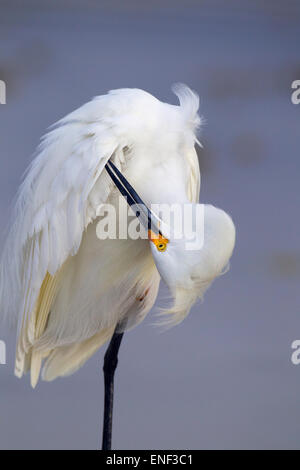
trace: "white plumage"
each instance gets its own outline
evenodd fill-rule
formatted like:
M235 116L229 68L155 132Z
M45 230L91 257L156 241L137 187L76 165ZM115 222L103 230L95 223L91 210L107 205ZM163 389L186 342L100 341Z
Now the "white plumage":
M48 380L74 372L105 342L112 336L116 323L128 316L127 328L139 323L151 308L156 298L160 280L160 262L152 252L148 240L99 240L96 235L97 214L102 202L115 204L119 193L104 170L105 165L110 158L127 178L146 203L198 202L200 186L200 174L194 145L196 140L195 130L200 124L197 95L183 85L173 88L180 101L180 107L163 103L144 91L136 89L120 89L95 98L60 121L42 140L36 157L29 168L19 191L10 232L3 253L0 269L0 296L1 314L13 323L19 322L19 336L17 348L15 374L20 377L30 368L32 386L36 385L44 358L43 379ZM197 278L192 288L178 287L172 293L176 301L169 312L175 323L183 319L198 296L202 295L210 283L226 266L234 245L234 230L230 217L222 215L225 225L220 226L217 234L212 232L210 223L215 217L217 209L206 206L206 219L208 223L205 232L211 241L203 250L202 262L211 264L206 276L205 265L193 275ZM225 236L223 246L219 246L221 233Z

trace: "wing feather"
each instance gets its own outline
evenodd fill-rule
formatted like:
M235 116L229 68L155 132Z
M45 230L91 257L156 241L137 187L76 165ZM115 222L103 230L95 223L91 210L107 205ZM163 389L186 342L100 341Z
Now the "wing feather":
M79 248L83 232L96 216L97 205L106 200L111 187L105 179L106 175L102 174L105 163L113 155L119 144L118 138L111 129L109 124L100 121L102 114L98 111L98 116L93 115L94 101L84 107L92 115L81 122L74 121L74 116L63 120L60 125L43 138L38 154L28 169L18 194L10 230L1 260L0 271L1 284L0 285L1 315L15 325L21 310L19 329L22 322L22 317L30 314L37 299L39 291L47 272L53 276L69 256L75 254ZM104 182L97 185L97 194L96 201L90 199L91 192L101 177ZM25 303L22 309L22 303L25 298Z
M1 316L14 325L18 322L18 337L15 372L20 377L30 366L32 373L32 383L35 384L38 379L43 353L31 350L32 345L44 332L52 302L55 297L59 270L68 258L75 255L79 248L84 230L95 219L99 203L105 202L111 189L111 185L103 171L106 162L115 152L115 162L119 165L117 150L119 142L109 123L105 123L103 118L107 113L107 109L99 110L99 102L95 113L95 102L85 105L85 119L79 121L73 113L62 121L43 138L36 156L26 173L18 193L10 229L2 256L0 267L0 286Z

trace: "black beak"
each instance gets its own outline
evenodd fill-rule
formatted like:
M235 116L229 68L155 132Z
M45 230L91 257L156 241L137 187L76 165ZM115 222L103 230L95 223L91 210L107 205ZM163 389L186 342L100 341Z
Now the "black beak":
M105 168L111 178L123 196L126 200L128 204L135 212L135 214L140 220L145 229L153 231L157 235L163 236L159 228L159 219L146 205L127 180L112 162L109 160L105 166Z

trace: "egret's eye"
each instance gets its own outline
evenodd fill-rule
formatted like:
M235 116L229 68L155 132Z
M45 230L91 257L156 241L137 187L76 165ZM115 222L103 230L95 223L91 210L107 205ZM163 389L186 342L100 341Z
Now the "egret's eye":
M162 252L166 251L169 240L161 235L162 234L157 235L153 232L150 229L148 232L148 237L151 242L155 245L158 251Z
M156 246L159 252L160 251L165 251L167 247L167 244L164 242L160 242L160 243L156 245Z

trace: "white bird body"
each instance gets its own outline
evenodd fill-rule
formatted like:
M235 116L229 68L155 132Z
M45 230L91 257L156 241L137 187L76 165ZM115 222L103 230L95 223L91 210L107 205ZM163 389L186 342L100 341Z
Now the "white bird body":
M43 359L47 359L43 371L43 379L48 380L74 372L105 342L112 336L116 324L126 317L128 328L140 322L154 304L158 291L160 278L156 256L148 240L138 239L99 240L96 233L99 207L107 201L117 207L118 191L103 168L110 157L146 203L196 203L199 197L200 175L194 144L196 139L194 132L200 121L198 115L198 97L186 87L178 87L176 91L179 97L181 106L174 106L161 102L142 90L117 90L96 98L61 120L56 128L46 135L20 189L11 230L3 254L0 270L0 300L2 313L11 319L19 318L19 338L17 348L15 373L19 377L30 368L32 386L37 384ZM174 313L177 322L185 316L196 299L222 270L227 263L234 245L234 232L228 221L228 242L218 266L213 268L205 281L205 266L198 294L193 293L187 297L180 288ZM207 221L215 211L207 207ZM209 225L205 232L211 233ZM220 238L215 238L217 247Z

